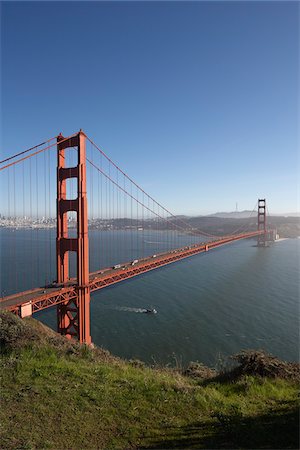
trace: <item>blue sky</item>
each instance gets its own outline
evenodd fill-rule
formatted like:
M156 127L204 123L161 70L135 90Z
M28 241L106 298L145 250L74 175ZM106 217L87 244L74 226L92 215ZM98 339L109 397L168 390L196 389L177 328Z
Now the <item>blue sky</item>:
M297 210L296 190L299 173L299 80L299 2L215 2L2 2L2 156L18 152L62 131L65 136L82 128L118 164L150 194L173 212L193 215L234 209L237 201L239 209L252 209L258 197L267 197L270 212L292 212Z

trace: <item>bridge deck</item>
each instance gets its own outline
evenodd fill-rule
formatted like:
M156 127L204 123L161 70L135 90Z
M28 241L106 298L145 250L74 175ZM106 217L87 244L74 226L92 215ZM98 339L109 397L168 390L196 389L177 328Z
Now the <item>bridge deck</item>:
M174 250L170 252L156 255L141 259L135 265L131 262L123 263L119 269L107 268L91 273L89 279L89 285L92 292L104 288L122 281L183 259L238 240L252 238L264 233L263 231L256 231L232 236L228 236L222 239L207 242ZM30 304L32 309L32 313L67 301L77 297L76 288L76 284L72 280L60 286L54 285L47 287L37 288L2 298L0 302L0 309L9 310L20 315L20 308L26 304Z

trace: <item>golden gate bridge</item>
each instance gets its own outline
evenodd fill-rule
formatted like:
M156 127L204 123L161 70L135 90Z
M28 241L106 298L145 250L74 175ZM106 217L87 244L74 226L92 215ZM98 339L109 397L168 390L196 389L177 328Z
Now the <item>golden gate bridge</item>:
M81 129L77 134L66 137L59 135L1 161L3 211L1 215L1 225L12 231L9 243L9 256L4 262L10 289L9 296L2 290L0 308L11 311L23 318L43 309L56 306L57 312L57 330L68 338L77 338L80 342L90 344L90 297L93 292L175 262L243 239L256 238L258 247L264 247L274 231L267 229L266 199L259 199L249 217L250 221L224 235L216 235L192 226L185 218L173 214L145 191L110 159ZM114 244L121 248L130 233L131 249L123 254L131 255L130 261L115 261L99 269L91 271L91 257L104 254L110 255ZM154 234L164 240L164 249L150 252L141 236ZM96 247L89 245L89 234L98 232L109 237ZM24 267L18 267L18 256L25 246L29 252L31 264ZM56 227L55 249L50 238L40 237L41 230ZM24 228L30 231L28 242L21 242L17 231ZM53 251L56 259L56 280L51 282L53 271ZM49 260L49 269L45 269L41 260ZM118 231L118 241L113 237L112 230ZM56 178L56 190L52 185Z

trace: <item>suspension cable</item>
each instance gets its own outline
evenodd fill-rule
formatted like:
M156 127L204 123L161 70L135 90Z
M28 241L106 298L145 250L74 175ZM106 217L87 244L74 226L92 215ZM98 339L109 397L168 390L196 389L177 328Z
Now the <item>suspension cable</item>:
M17 157L27 153L41 146L50 142L54 139L56 139L57 138L53 137L49 139L28 149L13 155L1 161L0 160L0 164L1 164Z
M88 158L87 159L87 160L91 166L92 166L99 172L109 180L112 184L116 186L133 200L137 202L137 204L139 204L144 208L145 208L155 215L158 218L163 219L166 223L170 223L168 219L169 218L165 218L159 214L159 210L156 212L143 203L131 193L129 192L121 186L115 181L114 181L110 175L108 175L101 169L97 166ZM182 227L178 225L174 224L178 229L186 231L185 228ZM213 236L219 238L223 238L227 236L225 235L221 236ZM199 232L194 234L199 234ZM156 204L158 203L154 201Z
M48 146L44 148L33 153L29 155L19 159L0 168L0 172L1 171L19 163L23 161L41 153L53 147L53 146L57 146L57 142L52 143L54 144L46 145ZM59 145L60 144L70 139L75 136L76 136L77 133L76 133L72 135L59 141ZM11 159L15 157L16 155L13 156L8 159ZM26 152L30 150L25 151ZM7 160L2 161L3 162Z
M142 192L161 208L165 211L176 220L177 218L174 214L164 207L152 197L148 194L130 177L120 168L109 158L103 150L99 147L87 136L86 135L87 138L98 151L119 171L133 184ZM212 237L219 237L219 236L208 233L205 232L199 229L198 230L198 234L201 234L205 236ZM179 221L189 228L193 231L192 226L188 223L179 218Z

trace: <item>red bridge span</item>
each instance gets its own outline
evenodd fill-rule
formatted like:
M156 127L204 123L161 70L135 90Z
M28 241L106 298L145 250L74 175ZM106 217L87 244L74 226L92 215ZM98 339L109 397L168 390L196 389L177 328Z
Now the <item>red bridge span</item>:
M16 198L16 166L23 168L23 206L23 221L25 216L24 173L24 164L29 160L29 176L33 173L31 159L42 155L45 167L43 178L50 181L50 167L46 169L47 155L54 147L56 151L56 281L36 288L32 288L6 296L2 295L0 308L11 311L23 318L50 307L57 307L58 331L69 338L77 338L80 342L90 344L90 293L161 267L242 239L256 238L258 247L264 247L274 231L267 229L266 199L258 199L255 229L245 230L245 224L236 231L226 235L217 236L193 227L181 218L173 215L144 191L124 172L108 158L106 154L87 137L83 131L66 138L60 135L51 144L52 139L1 161L0 171L4 172L13 171L8 181L8 208L6 212L8 219L7 225L14 230L23 223L18 216L18 205L10 206L11 197ZM96 182L90 186L89 196L95 197L95 186L98 182L97 214L101 215L103 211L100 207L103 203L102 194L109 184L119 196L112 196L119 209L113 221L106 206L105 219L100 217L101 231L109 229L117 222L122 222L118 229L126 226L139 231L149 228L171 233L169 250L155 254L140 256L133 260L91 272L89 268L89 223L100 223L88 217L87 192L87 162L92 170L91 177L96 173ZM185 234L191 237L191 241L188 245L178 246L175 233ZM71 277L69 256L70 252L76 252L76 277ZM101 161L86 154L86 141L100 154ZM75 149L75 163L69 167L66 149ZM31 227L38 229L41 223L37 212L37 222L30 221ZM73 180L74 191L71 199L68 183ZM72 222L67 218L71 211L77 216ZM37 197L36 201L37 209L44 209ZM201 236L205 236L206 242L196 242ZM41 168L36 162L36 174L40 173ZM128 200L129 198L131 215L128 219ZM106 171L101 162L104 158L107 164ZM33 201L31 192L29 202L31 209ZM124 201L124 206L120 205L120 193ZM117 176L113 178L111 168L115 170ZM70 222L77 226L70 229ZM12 178L15 183L12 190ZM103 178L107 184L103 187ZM135 195L132 186L137 190Z

